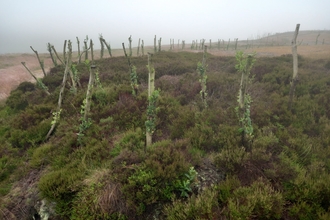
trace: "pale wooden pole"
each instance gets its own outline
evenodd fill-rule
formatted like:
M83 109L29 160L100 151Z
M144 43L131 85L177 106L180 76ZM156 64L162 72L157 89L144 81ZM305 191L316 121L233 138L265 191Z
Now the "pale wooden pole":
M131 36L128 38L129 42L129 57L133 56L132 55L132 40Z
M51 44L49 42L47 45L47 49L50 54L52 61L54 65L55 68L57 65L57 63L56 58L55 58L53 53L52 52Z
M141 46L142 56L144 56L144 40L142 40Z
M236 40L235 45L235 52L237 50L238 38L234 39Z
M81 60L79 59L81 59L80 52L81 54L80 49L80 42L78 37L76 37L78 48L78 58L79 58L78 62L79 64Z
M158 48L158 52L162 51L161 50L161 42L162 38L161 37L158 41L159 47Z
M139 56L140 48L140 40L142 39L139 38L137 50L137 56Z
M71 68L72 60L71 62L72 55L71 57L72 53L72 44L70 40L68 42L68 48L70 56L69 58L70 60L69 59L70 64L69 67L69 71L68 69L70 76L71 80L74 93L76 93L77 82L76 81L72 71Z
M297 46L296 41L298 34L300 26L300 24L297 24L296 27L293 38L291 43L292 45L293 64L293 74L290 91L289 94L289 107L288 105L289 110L291 110L294 93L296 85L298 82L298 63Z
M51 47L55 54L57 58L61 63L62 65L66 65L64 63L59 56L54 46L52 45Z
M102 33L101 35L100 33L99 40L101 45L101 49L100 54L101 59L103 59L104 53L104 44L102 39L103 39Z
M316 38L315 45L317 45L319 36L320 36L320 33L319 33Z
M245 118L245 114L246 110L247 107L245 103L246 93L246 89L248 81L249 73L250 75L250 70L253 64L253 55L248 55L246 64L247 65L242 68L242 73L240 86L239 93L239 117L242 118L240 119ZM246 136L245 129L242 131L241 140L242 145L246 147ZM242 121L240 123L242 128L243 126L244 128L244 122Z
M111 58L112 56L110 43L107 43L103 37L102 40L105 45L106 45L108 52L110 56Z
M85 48L84 50L80 55L80 56L78 60L80 61L81 60L81 56L85 53L87 53L90 48L89 46L89 48ZM87 47L87 44L86 45ZM78 61L78 63L79 63L79 62Z
M204 51L202 63L202 71L200 71L200 76L201 90L200 92L203 104L204 104L205 110L208 107L206 97L207 97L206 86L206 82L207 78L206 73L206 61L207 49L207 45L204 45Z
M131 67L131 64L129 56L127 55L124 43L122 43L122 45L125 57L127 58L129 67L129 69L132 73L131 69L132 71Z
M21 63L26 69L35 80L36 80L37 84L41 84L40 85L47 95L51 95L50 94L47 87L38 79L37 78L28 68L25 63L26 62L21 62Z
M148 69L149 73L148 84L148 94L149 100L154 91L155 72L155 70L153 66L151 58L152 54L148 53ZM152 143L152 132L148 131L148 129L147 128L146 135L146 147L150 146ZM147 120L152 120L151 118L147 118ZM150 117L149 115L148 117Z
M130 57L128 56L127 55L124 43L122 43L123 51L124 49L124 54L127 59L130 73L131 85L132 89L133 89L132 93L135 97L138 93L138 88L137 79L136 68L135 66L131 64Z
M156 41L157 43L156 39L156 35L155 34L154 41L154 53L157 53L157 46Z
M66 48L67 40L64 41L63 52L63 59L65 62L66 58Z
M90 74L88 86L86 94L86 104L84 114L84 120L88 119L87 118L87 116L90 110L91 100L92 92L94 84L95 78L95 74L96 66L94 64L93 46L93 42L91 38L90 42L91 56L92 62L91 60L90 70Z
M35 51L31 45L30 47L36 55L40 65L44 75L45 77L46 75L44 68L44 64L43 61L40 60L38 53L36 50Z
M85 60L88 60L88 52L87 47L88 49L87 45L88 39L88 35L84 41L85 48L84 46L85 52Z
M65 70L64 73L61 87L58 100L57 114L60 114L61 110L61 106L64 93L64 91L67 79L67 74L69 71L71 64L71 51L69 51L66 62ZM55 128L57 121L55 121L52 125L48 133L47 134L45 139L47 140L50 136Z
M148 53L148 66L149 74L148 91L148 96L150 97L154 91L155 72L155 70L153 66L153 63L151 58L152 54Z
M249 74L250 69L252 64L253 58L253 56L252 55L248 55L247 60L246 66L244 68L242 72L240 87L239 94L239 106L241 110L241 112L245 112L245 108L244 110L245 104L245 96L246 90Z

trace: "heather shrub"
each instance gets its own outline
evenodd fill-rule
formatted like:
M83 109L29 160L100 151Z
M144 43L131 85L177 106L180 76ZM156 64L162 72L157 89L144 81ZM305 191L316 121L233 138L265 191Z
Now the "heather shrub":
M151 169L154 173L156 178L160 178L166 181L174 180L175 179L184 173L189 170L190 164L191 159L189 154L187 151L187 146L185 142L174 142L167 140L163 140L165 141L158 142L154 144L147 151L145 163L147 168Z
M51 153L52 151L52 146L49 144L44 144L40 146L33 151L31 158L29 162L30 166L34 168L41 168L44 166L49 164L52 158L53 158Z
M251 159L252 161L261 163L262 162L267 162L271 159L273 151L274 152L276 152L279 147L279 140L272 131L272 128L267 127L263 127L261 133L254 140L252 146L251 155Z
M215 155L214 159L214 163L218 169L220 169L224 170L228 172L234 173L240 170L240 169L248 159L249 157L249 153L247 153L244 147L236 145L237 146L225 146L220 152Z
M63 66L58 66L51 69L50 74L48 74L44 77L43 77L42 81L48 88L50 93L53 93L55 89L59 87L61 84L63 80L63 76L64 68Z
M181 111L178 111L173 114L171 114L169 118L172 122L169 126L170 138L173 139L177 139L182 138L187 130L188 130L195 125L195 114L193 111L189 111L189 108L187 107L181 107Z
M39 123L38 125L29 127L25 130L19 129L13 129L8 133L10 133L10 137L8 139L12 146L14 147L21 148L25 148L25 149L32 146L32 147L36 146L44 141L50 127L50 120L46 120Z
M28 106L28 102L24 93L20 90L13 90L10 95L7 99L6 101L6 105L10 107L11 109L15 111L19 111L23 110Z
M160 202L168 202L177 195L177 196L184 195L182 192L190 193L189 187L193 182L193 180L185 179L187 178L185 174L187 174L191 165L183 152L185 147L182 143L172 143L166 139L165 141L157 142L147 149L145 161L137 166L137 164L133 166L134 172L127 178L127 182L123 186L123 191L131 207L138 215L142 215L147 209ZM187 188L182 188L182 184L185 180L188 185L183 185Z
M239 180L236 176L227 176L226 179L217 185L218 195L218 199L220 204L223 205L227 204L228 200L231 196L234 190L241 186L241 184Z
M323 170L323 164L315 161L309 166L309 170L307 170L300 168L297 176L293 179L284 183L285 190L283 194L287 200L291 202L292 205L288 208L290 215L302 219L316 219L319 214L328 211L330 204L329 200L330 196L330 188L328 183L330 179L330 175Z
M34 84L30 82L23 82L20 84L19 85L16 90L22 91L23 93L28 92L34 91L36 89L35 84Z
M233 191L233 195L228 199L228 214L230 218L237 219L248 219L253 217L257 217L259 219L280 219L282 216L282 212L284 204L284 200L282 194L273 189L271 185L263 180L259 179L250 186L244 186L240 187Z
M39 181L38 186L42 196L52 201L56 202L56 211L60 216L64 217L68 217L70 214L72 201L76 194L81 188L81 182L84 177L84 173L76 168L65 168L54 171L51 171L42 176Z
M83 180L83 189L78 192L72 203L72 210L71 214L70 219L118 219L123 220L128 219L126 215L130 214L129 213L127 208L122 194L120 190L120 185L110 180L111 175L108 170L104 169L102 170L96 170L89 176Z
M164 209L164 213L167 219L171 220L184 219L212 219L216 218L216 213L215 211L217 207L217 192L215 188L207 189L198 195L193 195L185 201L177 199L173 201L171 205L166 205Z
M8 178L10 174L16 167L15 163L14 162L13 164L14 160L5 155L0 158L0 182Z
M115 144L115 150L127 149L131 151L139 151L144 149L145 141L144 142L145 137L143 132L141 128L137 128L134 130L129 130L123 134L122 135L121 139Z
M190 140L192 147L195 148L200 149L204 151L219 151L218 146L219 146L216 141L215 134L211 126L206 123L201 122L203 123L196 123L195 126L186 131L184 137Z
M145 108L147 100L145 96L141 95L136 98L131 94L131 88L129 87L129 92L125 93L119 93L117 103L112 104L105 114L102 114L102 117L109 116L113 117L114 125L120 129L126 130L139 127L144 127L144 117L146 117L145 112Z

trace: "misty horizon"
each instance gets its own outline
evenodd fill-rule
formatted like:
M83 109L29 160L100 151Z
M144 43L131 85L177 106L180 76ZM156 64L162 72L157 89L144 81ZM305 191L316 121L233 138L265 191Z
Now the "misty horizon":
M41 53L47 52L47 43L51 43L58 51L62 50L64 40L72 40L73 50L77 50L76 37L80 40L81 49L86 35L93 40L95 49L100 49L99 38L100 33L113 49L120 49L122 43L128 44L128 37L132 35L132 47L137 47L139 38L144 41L145 46L151 46L155 35L162 38L162 45L168 45L173 38L176 44L178 40L185 40L186 44L190 44L194 40L206 39L215 42L219 39L227 41L228 39L251 40L277 33L293 32L297 23L301 24L300 31L309 30L330 30L330 21L327 10L330 6L330 2L319 0L313 2L305 1L286 1L266 2L257 0L248 2L243 0L233 1L226 0L220 1L211 0L197 1L159 1L155 2L148 0L142 0L138 2L132 0L114 1L99 0L91 2L80 0L65 1L60 0L55 3L40 0L20 1L3 0L0 4L2 11L0 15L1 22L0 27L0 54L13 53L33 53L30 46Z

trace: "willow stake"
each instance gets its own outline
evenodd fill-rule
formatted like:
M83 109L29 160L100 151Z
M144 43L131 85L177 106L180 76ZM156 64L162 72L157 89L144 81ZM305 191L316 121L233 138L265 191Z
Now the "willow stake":
M46 75L44 68L44 62L40 60L38 53L36 50L35 51L31 45L30 47L36 55L40 65L44 75L45 77Z
M298 63L297 46L296 41L298 34L300 26L300 24L297 24L296 27L294 35L291 43L292 45L293 64L293 74L290 91L289 94L289 105L288 107L290 111L292 107L292 105L295 88L298 82Z
M52 121L52 125L49 131L46 136L46 140L49 138L55 128L56 125L59 120L61 110L61 106L64 93L64 91L67 79L67 74L71 65L71 53L69 50L69 53L67 57L65 69L64 73L61 87L58 100L58 104L57 111L53 114L56 115L55 121Z
M148 63L147 67L149 72L148 89L148 99L149 103L147 109L147 121L145 122L146 128L146 147L150 146L152 143L152 136L155 131L156 123L156 103L159 95L159 91L158 90L154 90L155 72L151 58L153 54L148 53Z

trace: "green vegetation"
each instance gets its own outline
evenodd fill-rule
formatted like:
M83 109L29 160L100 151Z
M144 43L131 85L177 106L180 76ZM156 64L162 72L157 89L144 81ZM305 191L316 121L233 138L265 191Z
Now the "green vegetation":
M236 113L238 117L240 125L241 126L239 130L242 135L242 145L250 151L249 145L253 138L253 128L250 116L250 109L252 101L251 96L247 92L247 84L251 81L249 78L250 72L255 62L254 55L244 55L242 51L236 52L236 59L237 63L235 66L238 72L242 74L239 92L238 99L237 101L239 106L235 108Z
M207 67L206 62L207 46L204 46L204 51L203 58L202 62L198 62L197 67L197 71L200 77L199 81L201 85L201 89L200 93L202 100L203 104L204 102L204 107L207 108L207 99L206 101L207 95L207 91L206 93L207 87L207 80L206 69Z
M139 75L138 80L127 72L127 57L114 57L95 60L93 65L97 66L96 83L102 82L102 87L96 85L89 97L91 105L87 117L83 117L86 110L86 94L90 73L85 64L74 64L71 68L74 77L78 84L76 93L65 92L61 107L57 110L58 98L62 88L64 66L57 65L41 81L49 89L50 95L38 89L37 85L27 82L20 84L0 108L0 219L15 217L22 220L43 198L53 211L52 218L57 219L305 219L329 219L330 215L330 135L330 65L328 60L322 59L316 60L299 57L300 80L296 87L294 105L290 111L287 107L292 69L292 56L260 57L253 61L241 54L236 57L217 57L207 53L207 81L201 85L195 66L204 54L200 53L158 51L152 58L156 90L148 97L148 56L129 57ZM237 92L239 91L242 71L250 74L244 96L242 112L237 111ZM247 134L253 134L247 151L241 140L242 130ZM204 85L207 93L207 109L199 93ZM151 145L146 147L146 131L153 133ZM46 135L53 123L57 125L47 141ZM139 86L134 96L132 92L132 83ZM71 86L64 83L63 90L69 90Z

